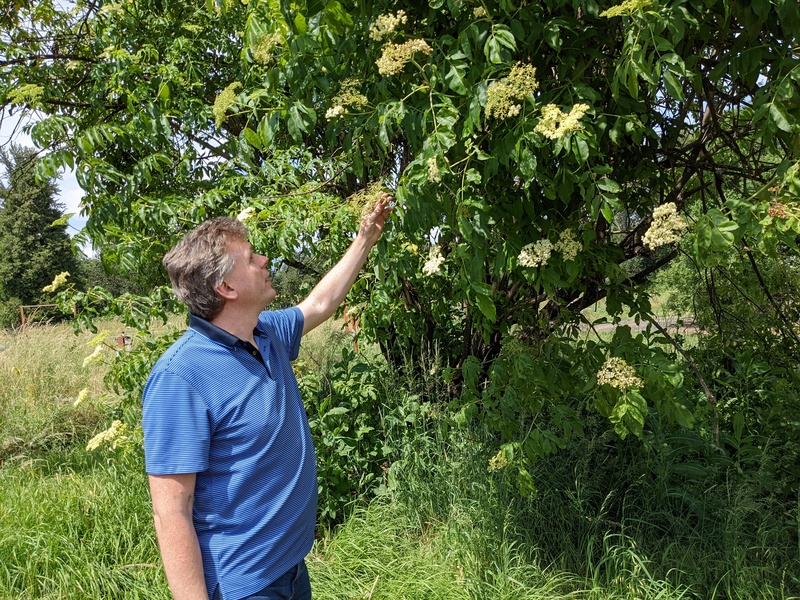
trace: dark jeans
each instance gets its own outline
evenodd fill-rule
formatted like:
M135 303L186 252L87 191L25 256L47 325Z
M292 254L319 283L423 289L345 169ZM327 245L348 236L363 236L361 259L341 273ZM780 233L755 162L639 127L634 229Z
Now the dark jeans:
M308 572L304 560L288 571L274 582L256 594L247 597L241 600L311 600L312 596ZM220 600L221 596L220 592L218 588L214 595L213 600Z

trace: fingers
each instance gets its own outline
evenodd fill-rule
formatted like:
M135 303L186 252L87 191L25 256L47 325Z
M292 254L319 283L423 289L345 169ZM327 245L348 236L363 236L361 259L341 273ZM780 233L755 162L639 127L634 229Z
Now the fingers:
M385 212L387 213L393 209L395 204L394 197L389 193L383 192L380 197L376 205L376 212Z

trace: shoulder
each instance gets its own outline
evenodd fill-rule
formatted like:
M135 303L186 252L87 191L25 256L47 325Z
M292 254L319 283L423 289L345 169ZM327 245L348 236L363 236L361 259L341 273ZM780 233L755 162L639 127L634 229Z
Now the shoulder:
M290 361L296 359L299 352L300 342L303 334L304 316L300 309L296 307L273 311L264 311L260 314L257 329L265 336L283 345L288 352Z
M278 310L267 310L262 312L259 316L259 324L262 324L274 327L287 326L295 326L298 322L302 328L303 321L303 314L297 306Z

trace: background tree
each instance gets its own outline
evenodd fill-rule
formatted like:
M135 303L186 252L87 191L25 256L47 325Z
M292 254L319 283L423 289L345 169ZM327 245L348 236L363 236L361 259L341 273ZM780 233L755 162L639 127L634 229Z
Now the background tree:
M76 263L70 238L66 231L66 224L60 220L63 215L63 207L56 201L58 190L52 179L40 180L36 178L36 164L38 160L38 153L35 149L12 146L8 150L0 151L0 162L5 168L5 184L0 189L0 303L6 304L7 319L17 319L19 315L14 309L20 305L47 303L52 302L52 297L43 292L43 288L51 283L56 275L65 271L75 273Z
M417 371L425 352L439 351L456 413L466 419L477 416L497 431L503 457L516 463L524 480L526 463L556 450L583 431L587 406L609 420L619 437L643 434L646 419L710 430L719 445L718 400L692 356L654 324L642 334L620 326L612 338L584 336L584 309L603 298L612 321L624 314L652 323L648 279L684 251L698 270L713 272L734 248L741 252L756 279L762 257L796 254L800 63L796 53L800 9L795 1L627 0L619 4L583 0L393 3L227 1L199 3L144 1L77 4L68 12L51 2L9 9L3 37L3 102L9 111L36 110L45 115L30 131L37 145L49 149L42 172L74 167L85 195L86 233L127 271L152 269L176 237L210 215L244 214L260 252L303 270L318 271L304 259L332 260L341 254L362 208L381 184L393 187L399 206L370 268L347 302L365 306L361 325L381 346L390 363ZM782 352L774 359L790 370L798 355L796 326L775 301L768 304ZM713 342L725 347L725 333Z

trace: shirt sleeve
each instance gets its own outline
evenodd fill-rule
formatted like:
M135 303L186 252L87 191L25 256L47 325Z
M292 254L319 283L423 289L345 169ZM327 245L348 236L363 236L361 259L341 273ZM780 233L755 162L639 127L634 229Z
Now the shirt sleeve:
M152 374L144 390L142 424L144 436L145 468L147 473L153 475L182 474L202 472L208 468L211 432L209 411L205 402L184 379L168 371L157 371Z
M304 323L304 318L300 309L296 307L275 311L266 311L262 312L259 318L259 322L265 325L272 330L277 338L285 347L289 355L289 359L293 361L298 358Z

